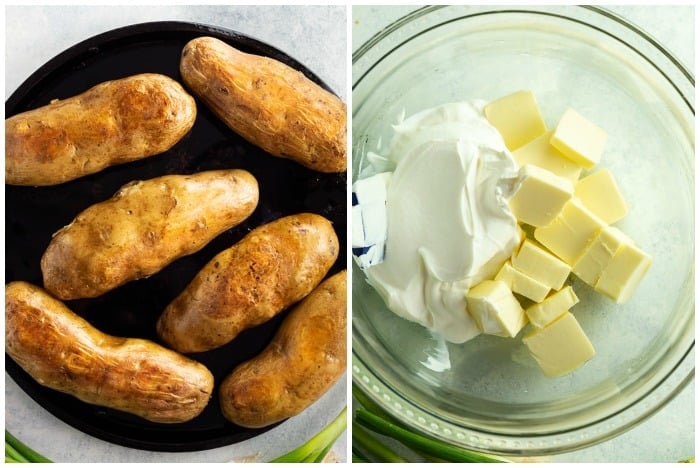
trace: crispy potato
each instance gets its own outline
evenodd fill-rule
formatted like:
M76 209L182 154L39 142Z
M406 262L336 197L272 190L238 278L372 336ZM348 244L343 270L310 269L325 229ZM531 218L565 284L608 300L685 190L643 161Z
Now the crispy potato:
M261 324L304 297L321 281L336 260L339 253L339 242L331 223L321 215L303 213L281 218L253 230L239 242L215 256L196 276L183 292L167 306L157 323L158 334L170 347L184 353L207 351L231 342L242 330Z
M347 168L346 145L346 106L339 98L314 83L298 71L274 59L242 52L215 38L201 37L188 42L181 54L180 71L185 84L229 127L235 132L272 155L291 159L311 169L323 172L343 172Z
M260 355L238 366L220 385L219 397L222 414L230 421L241 426L255 428L264 427L300 413L324 394L340 377L346 370L346 291L347 275L344 269L323 282L287 315L272 341Z
M141 74L102 83L79 95L62 100L56 100L45 106L10 117L5 124L5 164L6 184L44 186L58 184L97 172L109 166L129 162L165 152L177 143L193 126L196 116L195 100L174 79L158 74Z
M131 413L151 421L163 423L176 423L188 421L200 414L207 405L213 391L214 379L210 371L203 365L148 340L115 337L102 333L40 288L25 282L16 281L5 286L5 350L11 358L41 385L69 394L85 402Z
M247 219L258 204L258 183L251 174L242 170L216 170L190 175L169 175L125 185L110 199L87 208L68 225L55 233L41 260L44 287L56 297L64 300L96 297L130 281L150 276L180 257L196 252L221 233Z

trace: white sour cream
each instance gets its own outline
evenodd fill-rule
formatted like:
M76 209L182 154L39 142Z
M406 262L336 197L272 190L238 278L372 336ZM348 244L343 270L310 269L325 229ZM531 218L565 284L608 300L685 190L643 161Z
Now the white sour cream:
M393 170L386 189L387 234L383 262L365 269L369 282L379 293L391 311L404 318L418 323L437 333L450 342L462 343L479 334L480 330L466 309L465 294L471 286L493 276L519 243L520 231L507 202L517 176L517 166L498 132L482 115L483 103L459 102L444 105L418 113L395 126L395 135L387 156L370 155L379 170Z

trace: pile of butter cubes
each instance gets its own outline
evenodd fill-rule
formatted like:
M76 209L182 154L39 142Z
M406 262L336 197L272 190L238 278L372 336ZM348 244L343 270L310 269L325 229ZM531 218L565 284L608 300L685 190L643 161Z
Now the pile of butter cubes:
M521 244L493 278L476 285L466 295L468 311L485 333L514 337L530 322L532 329L522 339L546 376L562 376L581 366L595 354L593 346L570 310L579 300L567 280L571 272L600 293L620 304L629 299L652 263L651 257L640 249L628 236L612 225L627 215L627 205L611 172L606 169L595 169L603 154L607 138L605 131L572 109L567 109L554 129L547 129L533 95L528 91L521 91L490 102L484 109L485 117L501 133L519 168L518 178L509 205L524 231ZM584 169L587 175L580 177Z

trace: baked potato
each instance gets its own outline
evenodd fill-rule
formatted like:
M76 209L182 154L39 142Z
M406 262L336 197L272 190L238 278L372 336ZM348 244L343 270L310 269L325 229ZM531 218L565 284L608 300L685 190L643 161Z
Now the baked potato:
M213 389L214 379L210 371L201 364L145 339L115 337L102 333L39 287L19 280L5 285L5 352L35 380L42 385L73 396L88 403L120 410L158 423L178 423L190 420L200 414L209 402Z
M291 159L311 169L322 172L344 172L347 167L346 144L346 106L339 98L316 84L300 72L272 58L244 53L214 37L199 37L188 42L181 53L180 72L184 83L198 97L232 130L247 140L275 156Z
M112 198L89 207L79 214L72 222L55 233L41 259L41 265L44 287L57 298L65 300L96 297L130 281L150 276L180 257L196 252L221 233L239 224L251 215L257 206L259 194L256 180L248 171L232 169L207 171L190 175L167 175L143 181L134 181L122 187Z
M302 213L281 218L256 228L233 246L221 252L205 265L180 295L167 306L157 322L157 331L162 340L170 347L183 353L200 352L214 349L231 341L242 331L265 322L304 297L324 278L339 254L339 242L332 225L325 217L311 213Z
M58 184L100 171L109 166L129 162L165 152L183 138L193 126L196 116L196 105L193 97L187 93L177 81L161 74L145 73L98 84L81 94L61 100L57 99L47 105L12 116L5 121L5 183L16 185L43 186Z
M225 418L238 425L253 428L265 427L300 413L324 394L340 377L346 370L347 275L344 269L323 282L289 313L271 342L262 353L238 366L224 379L219 388L219 399L222 412Z

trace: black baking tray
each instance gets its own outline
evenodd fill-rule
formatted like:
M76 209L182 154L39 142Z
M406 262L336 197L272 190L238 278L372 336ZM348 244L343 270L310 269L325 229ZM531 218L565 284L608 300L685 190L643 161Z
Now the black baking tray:
M66 305L103 332L117 336L146 338L161 343L155 332L155 322L166 306L213 256L234 244L253 228L283 216L301 212L313 212L324 216L332 222L340 240L341 253L328 275L346 268L346 173L322 174L305 168L289 160L274 157L234 134L197 99L198 114L193 129L177 144L165 153L138 161L109 168L98 173L56 186L46 187L5 186L5 223L6 281L23 280L42 286L40 259L54 233L90 205L108 199L124 184L167 174L188 174L211 169L240 168L250 171L259 182L260 200L257 209L244 223L220 235L199 252L178 260L151 277L129 283L98 298L68 301ZM180 51L188 41L199 36L214 36L243 51L274 58L300 71L322 87L332 92L325 83L303 65L283 52L251 37L227 29L194 23L168 21L138 24L113 30L90 38L66 50L48 62L28 78L5 103L6 117L47 104L53 99L76 95L101 82L146 72L161 73L182 82L179 72ZM209 352L189 355L207 366L215 377L215 393L204 412L190 422L178 424L154 423L119 411L87 404L68 395L40 386L6 354L6 371L28 395L55 416L83 432L123 446L147 450L175 452L204 450L228 445L251 438L271 428L247 429L226 421L221 414L216 391L220 382L238 364L258 354L269 342L285 315L286 311L268 322L244 332L228 345Z

